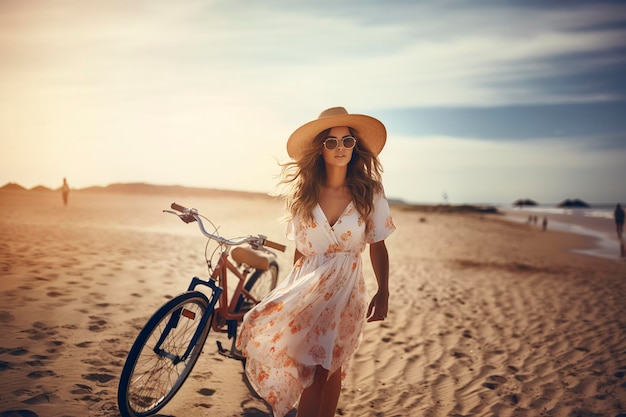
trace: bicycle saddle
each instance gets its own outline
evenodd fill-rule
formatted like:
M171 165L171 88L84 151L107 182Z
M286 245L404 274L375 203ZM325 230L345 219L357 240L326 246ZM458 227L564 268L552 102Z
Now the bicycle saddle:
M235 247L231 252L232 257L235 262L245 264L256 269L263 270L267 270L269 267L269 262L270 262L268 258L259 254L254 250L249 248L239 247Z

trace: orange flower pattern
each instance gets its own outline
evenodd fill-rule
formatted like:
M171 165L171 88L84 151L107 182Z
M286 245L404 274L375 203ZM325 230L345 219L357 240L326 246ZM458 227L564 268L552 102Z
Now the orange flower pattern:
M304 255L294 265L293 269L275 290L245 316L236 345L247 358L246 372L251 385L271 405L275 417L284 417L296 404L303 390L312 383L316 366L321 365L332 373L342 368L342 381L347 374L354 354L360 342L367 308L369 302L363 277L361 255L367 244L383 240L395 230L388 203L383 194L378 194L374 202L374 211L364 220L351 202L332 228L318 204L313 212L314 221L297 218L290 222L287 229L287 237L295 242L296 248Z

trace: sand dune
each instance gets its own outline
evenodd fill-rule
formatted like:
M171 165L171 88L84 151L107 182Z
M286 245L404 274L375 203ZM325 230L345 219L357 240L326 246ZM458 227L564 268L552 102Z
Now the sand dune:
M391 258L391 312L386 322L369 325L340 399L338 416L615 416L626 413L626 263L567 252L569 247L583 248L590 243L581 236L534 229L489 215L421 213L392 210L398 231L387 241ZM286 253L279 256L282 277L289 267L294 247L283 238L281 203L259 195L200 196L176 194L175 189L148 195L83 192L72 194L67 208L56 193L0 191L0 326L0 417L118 417L116 398L118 378L129 347L151 313L168 298L183 291L192 275L207 275L203 257L204 241L195 228L161 212L172 200L197 207L220 227L221 234L230 237L260 232L289 245ZM240 363L217 356L214 336L210 336L198 365L178 395L158 416L223 416L270 417L269 409L245 387ZM370 267L365 270L370 291L376 287Z

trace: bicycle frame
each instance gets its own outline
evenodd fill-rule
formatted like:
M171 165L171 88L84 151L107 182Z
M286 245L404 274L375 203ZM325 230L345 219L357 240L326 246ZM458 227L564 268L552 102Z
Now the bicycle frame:
M246 312L235 312L236 302L242 294L258 303L258 301L249 292L244 289L244 282L250 270L246 269L242 272L229 260L227 251L223 251L220 255L217 268L213 271L212 278L218 282L223 291L221 293L219 297L219 305L216 310L220 316L219 318L227 321L232 320L241 321ZM239 280L232 295L229 300L227 276L228 271L234 274ZM221 326L217 319L213 321L213 329L219 332Z
M181 308L172 315L159 339L152 350L158 355L165 357L171 360L175 365L182 361L185 361L191 352L192 348L196 345L198 340L209 324L207 323L212 314L206 314L202 315L201 321L196 330L185 352L181 356L173 355L161 348L162 345L169 335L171 330L177 327L181 316L185 316L192 319L196 317L188 317L187 314L196 314ZM207 311L214 311L215 305L223 291L214 280L204 281L195 276L188 287L188 291L194 291L198 285L204 285L208 287L212 290L212 295L210 299L207 298L208 304Z
M183 355L174 355L160 348L172 329L177 327L181 316L192 313L182 309L173 314L153 349L157 355L166 357L176 364L187 359L192 349L209 325L215 332L224 332L223 328L226 323L229 340L236 335L237 323L243 319L245 312L235 312L236 301L242 294L258 302L250 293L243 288L245 280L250 270L246 268L243 273L228 259L228 251L221 251L217 265L208 281L204 281L197 277L193 277L187 291L195 291L198 285L208 286L212 292L211 297L206 297L208 304L207 311L214 313L203 315L189 345ZM228 298L227 270L236 275L239 280L231 299ZM219 307L215 307L219 300ZM211 323L208 322L211 317Z
M221 251L217 265L207 282L196 277L192 279L187 291L195 291L198 285L208 286L212 291L211 297L207 299L209 305L207 309L213 313L204 315L192 340L191 346L193 346L206 327L211 326L212 331L221 332L227 332L229 340L236 336L237 323L242 321L246 312L235 312L236 303L240 296L244 295L255 302L259 301L244 288L245 280L250 271L247 267L242 273L228 258L228 251ZM182 311L174 314L154 349L155 353L168 357L176 363L185 359L191 351L190 347L181 357L175 357L163 352L160 347L172 328L176 328L179 318L186 313ZM229 301L228 284L227 279L228 271L234 274L239 280ZM207 323L210 316L212 318L211 323ZM223 330L226 324L227 329Z

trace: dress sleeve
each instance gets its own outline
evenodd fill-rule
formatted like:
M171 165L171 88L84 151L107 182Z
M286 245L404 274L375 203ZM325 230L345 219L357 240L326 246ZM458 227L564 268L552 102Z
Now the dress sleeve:
M366 242L369 244L378 242L383 240L393 233L396 229L392 219L388 202L383 193L377 193L374 198L374 207L372 212L371 212L367 222L367 229Z

